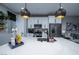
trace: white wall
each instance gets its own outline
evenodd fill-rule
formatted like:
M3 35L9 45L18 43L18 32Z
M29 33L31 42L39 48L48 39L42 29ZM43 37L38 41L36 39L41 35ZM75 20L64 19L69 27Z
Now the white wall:
M49 23L56 23L55 18L55 16L48 16Z

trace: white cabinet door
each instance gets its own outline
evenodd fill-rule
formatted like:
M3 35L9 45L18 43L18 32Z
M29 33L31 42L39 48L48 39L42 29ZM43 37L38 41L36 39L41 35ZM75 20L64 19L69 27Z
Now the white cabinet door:
M29 18L28 21L28 28L34 28L34 23L33 18Z
M32 17L28 19L28 28L34 28L34 24L40 24L41 22L40 23L40 18L38 17Z
M60 25L62 20L61 19L56 19L56 23L60 23Z
M55 18L55 16L48 16L49 23L60 23L61 25L61 21L63 20Z
M42 28L48 28L48 17L42 17L41 22L42 24Z
M49 23L55 23L55 16L48 16Z
M41 17L35 17L34 22L34 24L41 24Z
M36 24L37 24L37 19L38 21L37 17L34 17L33 19L33 23Z
M31 17L30 19L29 17L28 24L28 28L34 28L34 24L42 24L42 28L48 28L48 24L49 20L48 22L48 17Z
M33 26L34 25L30 24L29 23L28 28L33 28Z

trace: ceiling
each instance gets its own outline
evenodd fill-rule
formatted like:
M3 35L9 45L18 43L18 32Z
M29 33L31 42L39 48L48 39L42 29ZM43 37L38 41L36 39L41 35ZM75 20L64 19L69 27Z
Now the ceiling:
M59 9L59 4L57 3L27 3L27 8L30 12L32 15L43 15L54 14L56 11L57 10ZM63 6L65 10L66 9L67 14L65 15L70 16L79 16L79 3L62 3L61 6L62 4L62 8ZM25 4L23 3L3 3L3 5L4 5L17 13L20 13L21 9L22 8L23 8Z

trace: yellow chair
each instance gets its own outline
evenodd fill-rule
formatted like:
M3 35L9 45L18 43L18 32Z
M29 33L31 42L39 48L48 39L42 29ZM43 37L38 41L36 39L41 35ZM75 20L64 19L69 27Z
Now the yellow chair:
M19 45L22 41L22 37L19 33L17 36L16 34L16 41Z

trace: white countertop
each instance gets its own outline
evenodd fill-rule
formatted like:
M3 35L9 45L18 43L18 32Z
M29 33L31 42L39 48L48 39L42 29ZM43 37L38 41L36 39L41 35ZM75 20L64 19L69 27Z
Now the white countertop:
M0 54L5 55L30 55L28 54L33 55L41 54L46 55L52 54L50 55L57 55L62 54L60 55L65 54L69 54L67 55L72 54L79 54L79 44L77 44L73 42L60 37L59 38L55 38L57 41L53 43L49 42L44 42L46 41L43 42L37 41L37 38L29 37L30 38L23 37L23 39L24 45L14 49L11 49L8 45L8 43L2 46L0 46Z

